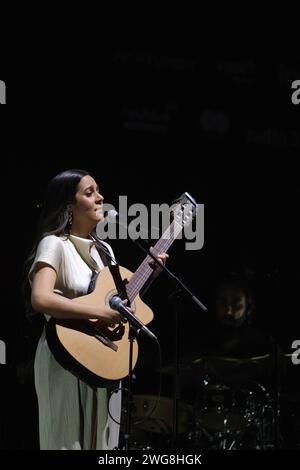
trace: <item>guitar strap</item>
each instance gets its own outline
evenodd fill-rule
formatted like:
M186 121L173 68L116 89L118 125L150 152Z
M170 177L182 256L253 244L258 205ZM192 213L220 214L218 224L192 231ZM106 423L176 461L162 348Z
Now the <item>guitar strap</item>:
M126 286L126 282L123 281L120 273L118 264L112 264L112 258L106 246L103 244L95 240L94 245L97 250L100 257L103 263L103 265L108 267L113 278L118 295L123 299L128 299L127 295ZM99 273L91 266L89 265L90 269L92 270L92 274L90 282L88 287L87 294L89 294L94 291L97 279ZM74 243L74 245L80 256L80 254L77 248Z
M110 266L112 261L111 255L108 251L107 247L103 244L98 242L99 241L94 240L94 245L102 261L104 266ZM99 273L89 264L89 268L92 270L92 274L90 282L87 290L87 294L89 294L94 291L96 283L97 278ZM82 257L74 242L73 244L73 242L71 238L69 238L76 250L78 254ZM86 262L87 261L82 258L84 260L85 264Z
M115 286L119 296L123 299L127 299L126 283L122 279L119 268L119 264L112 264L112 260L110 254L107 253L107 249L103 244L96 243L95 246L103 262L104 266L107 266L109 269L115 284ZM99 273L93 273L91 281L89 287L90 291L87 292L89 293L94 290L95 284L98 274Z
M104 266L108 266L108 268L111 264L111 260L106 252L107 248L103 245L98 243L95 243L94 245L102 261ZM99 272L95 271L91 266L92 272L92 276L88 287L87 294L88 294L94 291L96 282Z
M113 278L116 288L119 298L120 296L123 300L128 299L129 301L126 289L126 284L127 282L122 279L119 268L119 265L109 265L108 267Z

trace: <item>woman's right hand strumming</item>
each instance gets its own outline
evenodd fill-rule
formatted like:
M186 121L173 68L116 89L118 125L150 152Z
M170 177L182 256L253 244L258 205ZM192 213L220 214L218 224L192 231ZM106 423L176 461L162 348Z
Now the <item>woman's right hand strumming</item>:
M101 313L99 317L99 322L101 322L108 326L111 326L117 324L126 323L126 318L120 313L118 311L114 310L109 307L105 307L101 309Z

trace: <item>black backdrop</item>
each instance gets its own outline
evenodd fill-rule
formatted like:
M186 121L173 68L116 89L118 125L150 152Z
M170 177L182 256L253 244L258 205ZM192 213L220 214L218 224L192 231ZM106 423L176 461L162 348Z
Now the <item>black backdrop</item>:
M258 324L276 337L285 350L290 350L292 340L298 339L298 271L299 259L297 222L299 186L296 164L300 146L299 122L300 110L291 100L291 82L300 78L299 61L294 50L295 21L288 11L254 9L249 1L237 6L230 2L170 7L145 2L130 8L112 1L110 9L72 6L71 10L55 9L46 11L13 4L0 20L3 49L0 79L6 81L8 109L2 123L2 204L3 270L4 274L0 339L7 343L7 366L1 366L2 381L2 439L4 448L36 448L36 404L30 373L24 373L24 364L33 354L28 335L20 289L23 263L30 246L45 185L50 178L62 170L73 167L88 169L98 181L107 201L117 204L119 195L126 194L129 202L158 203L169 202L181 192L188 191L200 202L205 204L205 243L202 251L185 251L183 242L176 242L171 250L169 266L180 275L205 303L211 285L222 270L246 266L254 271ZM172 314L167 299L173 288L169 280L162 276L146 297L156 313L153 328L161 340L164 360L172 356ZM189 301L185 301L181 319L182 325L181 354L198 353L197 339L203 316ZM137 247L127 240L113 243L113 247L122 265L134 270L143 257ZM144 356L150 353L146 344Z

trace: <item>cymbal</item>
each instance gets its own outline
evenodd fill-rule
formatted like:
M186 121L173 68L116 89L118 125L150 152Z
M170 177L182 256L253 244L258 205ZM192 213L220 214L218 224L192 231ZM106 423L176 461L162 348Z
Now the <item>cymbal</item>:
M257 365L262 363L270 358L272 356L269 354L264 354L266 355L243 358L227 356L205 355L196 357L194 356L190 356L180 359L179 366L179 373L188 374L202 374L209 371L210 368L215 365L227 367L236 367L249 364L253 365ZM162 374L174 374L175 370L174 363L168 362L161 369Z
M195 366L204 364L208 362L215 361L223 361L228 362L234 364L239 364L244 362L244 360L242 359L237 358L233 357L217 356L203 356L193 360L192 364Z
M247 358L246 360L252 362L261 362L263 361L271 358L271 354L269 353L266 354L258 356L255 356Z
M193 366L194 370L199 366L199 374L205 373L208 377L222 381L233 383L250 380L254 380L255 381L260 380L261 376L264 375L266 370L271 370L271 368L267 367L270 354L259 356L254 356L245 358L226 356L206 356L195 359Z
M287 361L291 361L292 363L292 358L294 358L298 361L300 360L300 356L299 352L295 351L291 353L284 353L280 356L283 358L287 360Z
M264 354L266 355L256 356L247 357L227 356L219 356L213 355L205 356L201 356L193 360L192 363L193 366L201 365L208 362L216 362L216 361L234 365L239 365L251 363L260 363L266 360L270 359L271 355L269 354Z
M185 373L190 374L188 373L193 373L192 364L191 360L186 358L182 358L184 359L181 359L178 366L180 374L181 373ZM176 368L174 364L174 362L169 361L164 364L160 370L162 374L174 374Z

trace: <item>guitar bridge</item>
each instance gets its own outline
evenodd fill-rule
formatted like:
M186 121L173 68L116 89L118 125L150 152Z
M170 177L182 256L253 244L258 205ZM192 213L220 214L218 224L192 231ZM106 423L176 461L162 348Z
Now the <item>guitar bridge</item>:
M106 346L110 348L116 352L118 350L118 346L114 343L106 336L101 333L99 333L98 329L94 329L98 332L94 334L94 337L101 342Z

